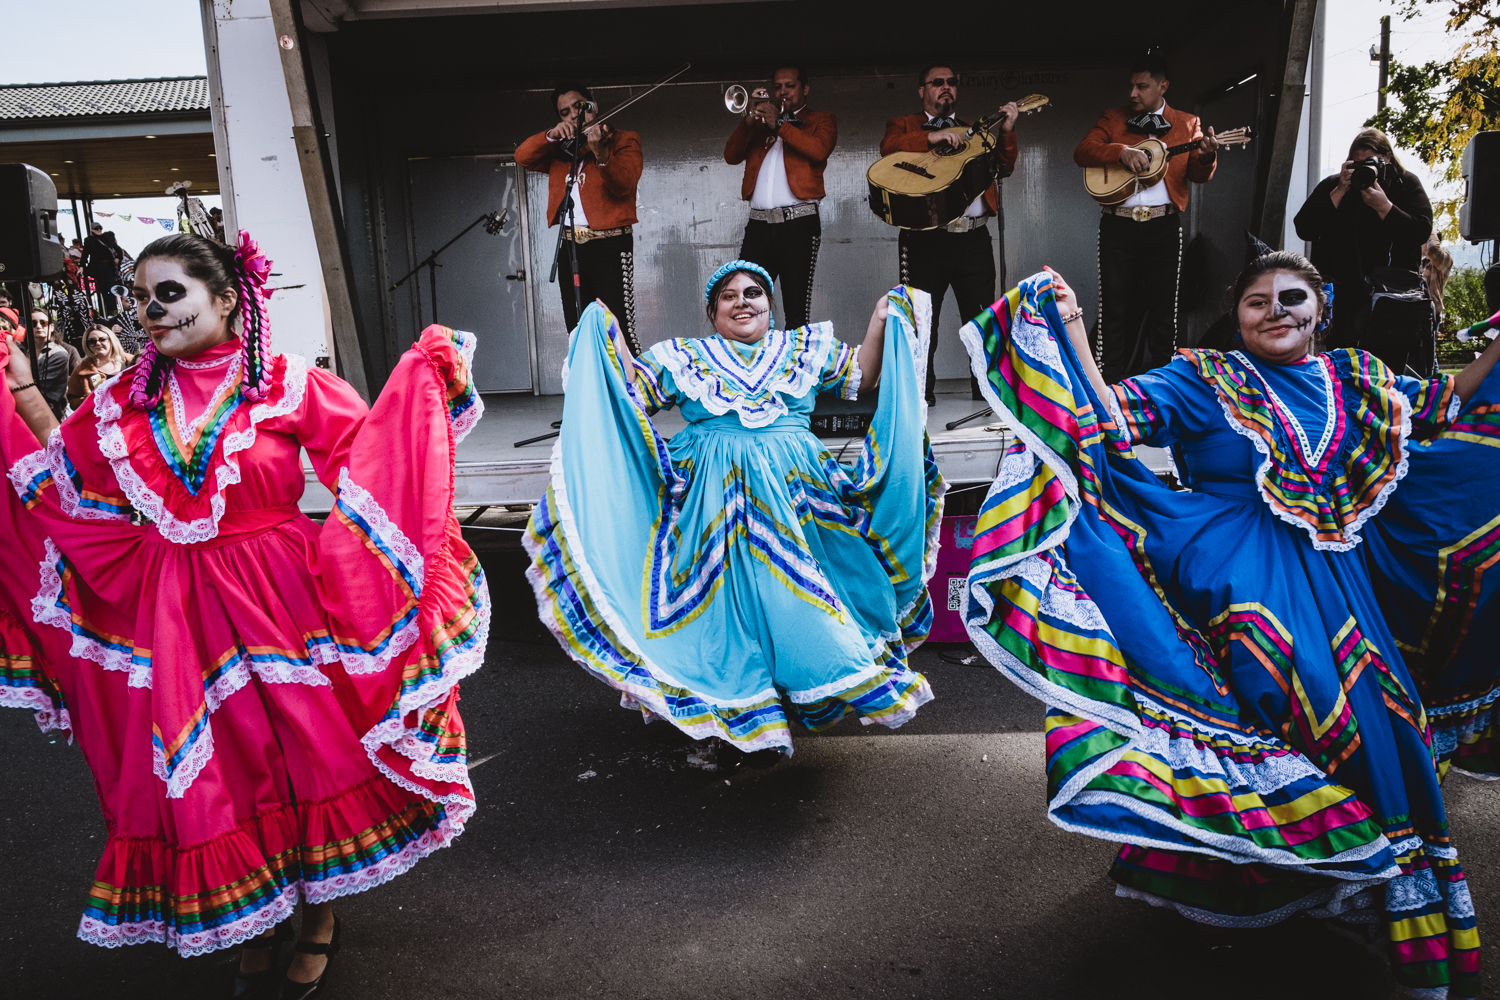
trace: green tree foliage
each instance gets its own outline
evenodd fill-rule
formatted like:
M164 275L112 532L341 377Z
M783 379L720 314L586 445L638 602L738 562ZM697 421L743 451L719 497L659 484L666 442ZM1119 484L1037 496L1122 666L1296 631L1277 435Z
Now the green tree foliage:
M1447 32L1458 44L1449 60L1408 66L1393 59L1386 93L1400 103L1391 103L1366 123L1384 130L1396 145L1416 151L1430 167L1443 167L1446 181L1459 179L1462 153L1469 139L1479 131L1495 128L1500 119L1500 8L1494 0L1397 0L1397 10L1409 21L1423 7L1441 3L1448 8ZM1434 222L1445 240L1457 239L1457 197L1434 201Z
M1488 318L1483 283L1483 271L1474 267L1461 267L1452 273L1444 290L1443 301L1444 310L1443 327L1448 331L1462 329Z

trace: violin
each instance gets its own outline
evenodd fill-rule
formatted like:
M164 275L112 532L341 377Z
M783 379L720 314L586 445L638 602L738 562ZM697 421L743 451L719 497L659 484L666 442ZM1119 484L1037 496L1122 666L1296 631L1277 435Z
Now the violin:
M579 138L579 131L576 126L574 136L557 141L557 154L564 159L571 160L575 155ZM617 134L615 129L607 123L601 123L597 126L600 136L600 144L606 152L611 148ZM574 106L579 115L573 121L577 122L583 120L587 111L593 110L593 106L588 102L580 102ZM587 125L581 130L585 132L594 125Z

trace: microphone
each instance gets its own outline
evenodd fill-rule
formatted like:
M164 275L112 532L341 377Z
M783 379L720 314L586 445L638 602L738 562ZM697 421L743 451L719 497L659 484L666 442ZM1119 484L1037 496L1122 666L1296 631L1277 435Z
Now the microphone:
M596 104L589 100L584 100L578 103L579 110L585 113L597 113L598 109Z

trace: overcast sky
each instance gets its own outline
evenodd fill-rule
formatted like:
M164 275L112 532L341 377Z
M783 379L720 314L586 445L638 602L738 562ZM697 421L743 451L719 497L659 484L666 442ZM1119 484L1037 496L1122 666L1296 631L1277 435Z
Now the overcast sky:
M5 14L6 36L12 40L0 62L0 83L25 83L204 75L206 71L198 0L76 0L24 3L12 0ZM1390 0L1325 0L1327 7L1322 173L1330 173L1347 151L1349 141L1376 108L1377 66L1368 59L1369 46L1378 43L1380 15L1395 12ZM1443 14L1448 4L1425 5L1421 17L1408 23L1393 18L1392 53L1403 62L1418 62L1445 57L1454 43L1443 33ZM129 199L127 204L101 207L148 217L171 212L171 199ZM133 252L154 236L150 226L133 222L114 227L122 242ZM1433 195L1436 179L1409 153L1402 162L1417 169ZM22 39L51 39L52 44L14 44ZM217 204L217 198L204 198L205 204Z

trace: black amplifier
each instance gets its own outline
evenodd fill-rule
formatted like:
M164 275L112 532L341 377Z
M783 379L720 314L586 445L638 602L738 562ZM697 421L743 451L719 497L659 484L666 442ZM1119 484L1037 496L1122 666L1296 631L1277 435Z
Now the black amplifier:
M819 437L849 437L863 435L871 424L878 402L878 388L860 394L857 400L849 401L827 394L819 396L810 419L811 430Z

